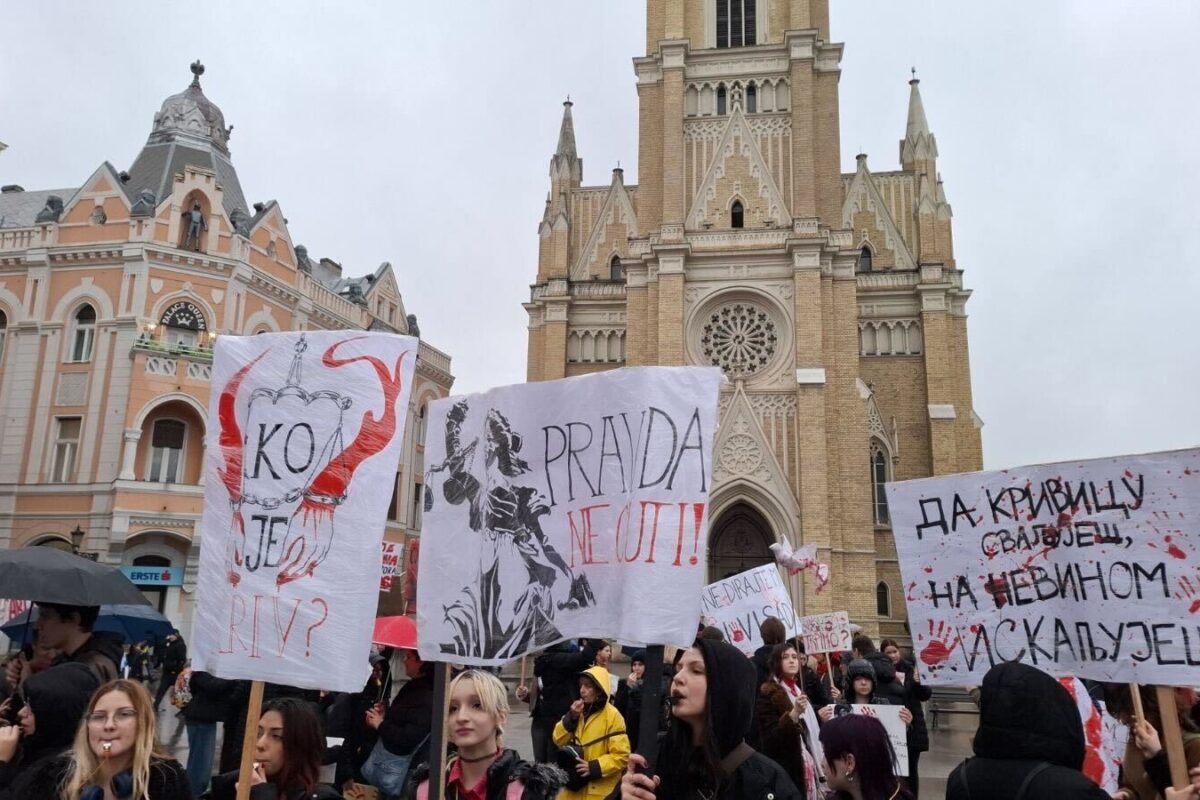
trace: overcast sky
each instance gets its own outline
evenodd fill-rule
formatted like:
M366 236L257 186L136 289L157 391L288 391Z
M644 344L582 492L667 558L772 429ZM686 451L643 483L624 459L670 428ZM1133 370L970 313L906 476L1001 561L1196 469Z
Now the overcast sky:
M618 160L635 183L637 108L631 59L644 52L644 0L472 0L458 3L210 3L4 4L0 70L0 181L37 189L77 187L106 159L120 171L132 164L163 98L187 87L191 60L205 62L204 89L234 126L231 151L248 201L279 200L295 242L342 263L347 275L363 275L385 260L394 264L408 311L418 315L425 339L452 355L459 392L524 380L527 318L521 306L536 271L537 234L564 97L572 96L585 183L605 184ZM974 294L968 307L976 411L984 420L985 463L992 467L1192 446L1200 443L1196 308L1200 295L1200 205L1199 2L1004 2L832 0L833 39L845 43L841 89L842 169L850 172L860 150L875 170L896 169L905 120L910 66L916 66L954 221L956 257Z

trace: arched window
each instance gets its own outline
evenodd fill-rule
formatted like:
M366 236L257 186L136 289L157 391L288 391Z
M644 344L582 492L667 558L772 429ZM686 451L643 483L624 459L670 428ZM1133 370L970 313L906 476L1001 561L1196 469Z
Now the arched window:
M183 450L186 430L186 426L182 421L171 419L161 419L153 423L150 464L147 479L152 482L175 483L180 482Z
M178 301L170 305L164 312L160 320L166 342L172 348L180 347L195 348L201 345L207 332L206 320L201 309L196 305L187 301Z
M890 617L890 590L887 583L881 581L877 584L876 591L877 613L878 617Z
M717 115L725 115L727 112L727 91L724 85L720 85L717 91Z
M96 312L90 304L85 304L76 311L73 322L73 336L68 360L72 362L86 362L91 360L96 322Z
M2 367L6 341L7 327L8 323L6 314L0 309L0 365Z
M890 524L885 487L890 478L888 455L879 441L872 439L870 452L873 518L875 525L886 525Z
M731 227L736 229L744 227L744 209L742 203L739 201L735 201L731 207Z
M720 48L751 46L756 45L756 0L716 0L716 46Z
M609 276L610 280L616 281L620 281L624 279L622 266L619 255L614 254L610 262Z
M864 245L860 252L857 267L858 272L866 273L872 271L873 263L873 258L872 253L869 247Z
M757 90L755 85L752 83L746 88L746 109L747 113L755 113L757 110Z

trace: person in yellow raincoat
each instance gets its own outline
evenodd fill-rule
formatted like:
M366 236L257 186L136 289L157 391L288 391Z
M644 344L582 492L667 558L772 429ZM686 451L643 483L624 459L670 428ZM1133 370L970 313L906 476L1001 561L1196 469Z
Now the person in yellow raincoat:
M601 666L592 666L579 676L580 699L574 702L567 713L556 725L553 732L553 743L560 748L570 743L582 746L582 756L573 766L575 780L559 794L559 800L593 800L606 797L618 783L628 762L631 749L624 719L616 707L609 702L608 691L611 684L609 672ZM570 788L586 778L581 788ZM565 770L568 764L559 763Z

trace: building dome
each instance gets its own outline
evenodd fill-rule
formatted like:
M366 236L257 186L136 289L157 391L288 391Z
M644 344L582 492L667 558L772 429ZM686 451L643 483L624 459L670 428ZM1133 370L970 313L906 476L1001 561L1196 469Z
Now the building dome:
M167 98L155 116L149 144L171 141L185 141L192 145L212 146L223 153L228 153L227 145L232 127L226 128L222 111L204 95L198 80L206 68L197 60L190 66L194 76L190 85L183 91Z

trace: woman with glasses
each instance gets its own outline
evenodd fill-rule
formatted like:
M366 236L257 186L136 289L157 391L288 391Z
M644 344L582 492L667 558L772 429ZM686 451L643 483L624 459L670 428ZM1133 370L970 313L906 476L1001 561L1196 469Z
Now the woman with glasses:
M91 697L76 735L71 750L39 771L36 783L13 799L40 798L68 800L192 800L183 766L157 749L156 725L152 698L142 684L121 678L101 686Z

